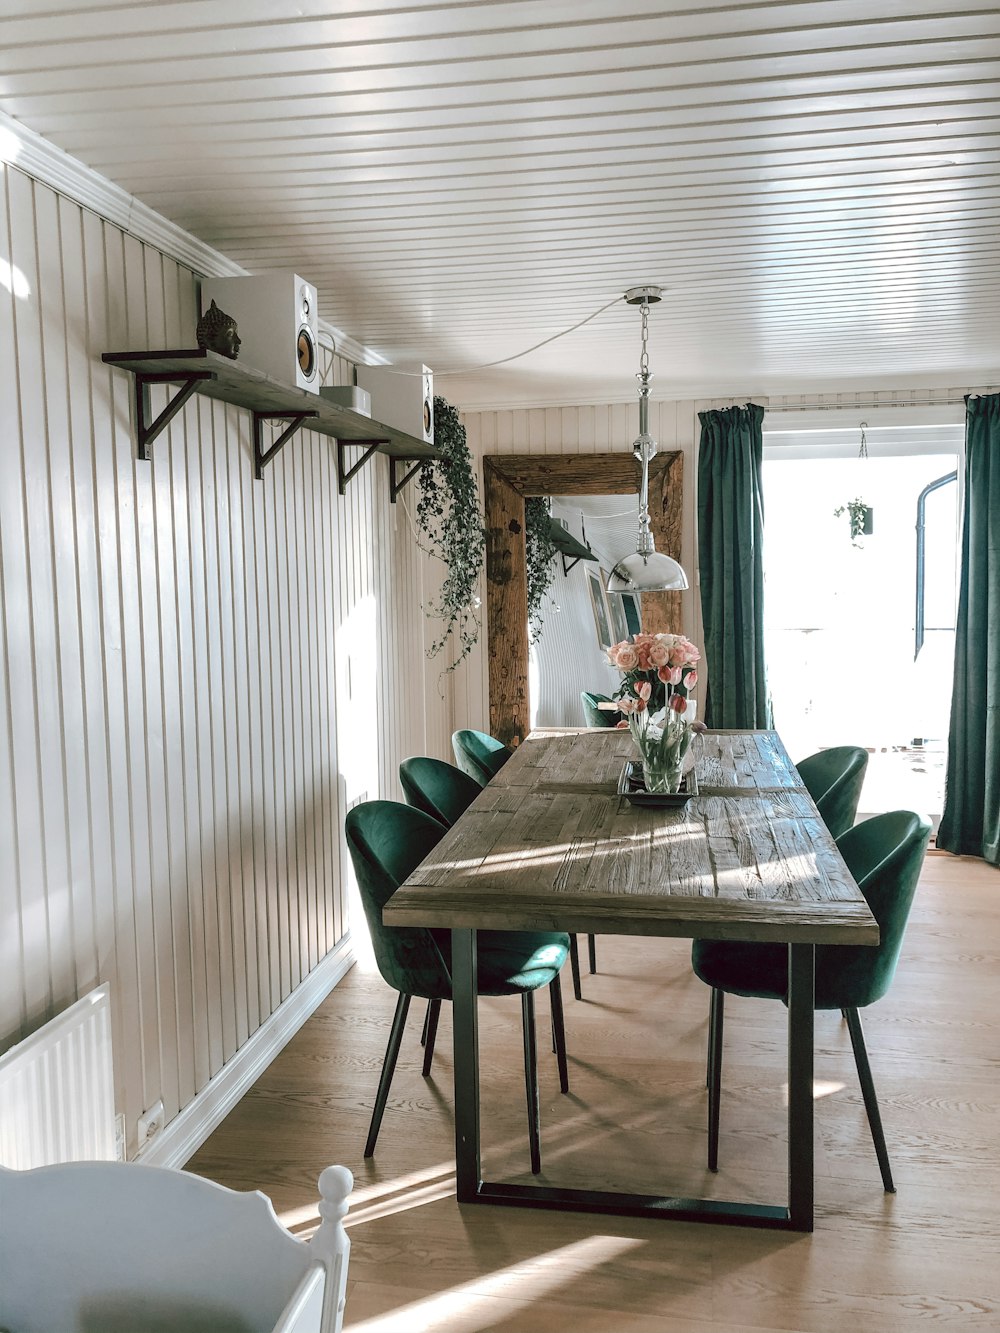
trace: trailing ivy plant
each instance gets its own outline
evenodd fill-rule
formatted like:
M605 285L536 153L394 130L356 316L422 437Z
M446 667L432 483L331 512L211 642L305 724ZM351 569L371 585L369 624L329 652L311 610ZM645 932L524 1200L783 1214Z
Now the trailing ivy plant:
M849 516L850 534L852 545L862 549L864 544L857 539L865 534L870 508L859 496L845 504L840 506L834 510L834 516L839 517L846 512Z
M424 462L418 475L419 495L416 510L419 548L443 561L448 570L436 600L425 607L426 614L440 617L445 624L439 637L428 650L428 656L436 656L454 635L457 655L447 670L454 670L478 641L481 628L477 587L485 552L485 530L473 462L458 411L441 396L434 397L434 443L443 458Z
M548 498L544 497L530 497L525 500L525 524L527 596L530 642L535 643L540 638L542 627L541 605L555 577L554 560L558 550L552 540Z

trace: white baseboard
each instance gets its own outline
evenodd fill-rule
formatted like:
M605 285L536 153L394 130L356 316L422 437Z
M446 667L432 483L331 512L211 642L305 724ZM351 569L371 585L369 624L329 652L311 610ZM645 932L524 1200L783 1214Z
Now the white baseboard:
M177 1115L135 1159L146 1165L178 1168L183 1166L211 1134L356 961L349 932L226 1064L194 1100Z

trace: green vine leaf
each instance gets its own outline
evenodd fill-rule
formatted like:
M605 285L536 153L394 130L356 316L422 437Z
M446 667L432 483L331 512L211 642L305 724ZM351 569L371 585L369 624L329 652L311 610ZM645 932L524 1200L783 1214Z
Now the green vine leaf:
M478 641L481 628L477 587L485 552L485 529L474 467L466 435L457 410L442 397L434 397L434 443L444 457L423 463L418 474L419 497L415 511L419 549L442 560L448 569L437 599L424 607L425 613L444 620L444 630L427 651L429 658L439 653L453 636L458 652L448 671L456 669Z
M544 497L530 497L525 500L526 521L525 525L527 598L530 642L535 643L540 637L543 623L541 613L541 606L555 576L553 562L558 551L552 539L548 499Z
M863 499L857 497L845 504L838 507L833 511L834 517L840 517L846 512L849 517L850 536L853 545L863 550L863 543L856 539L863 535L869 511L869 507Z

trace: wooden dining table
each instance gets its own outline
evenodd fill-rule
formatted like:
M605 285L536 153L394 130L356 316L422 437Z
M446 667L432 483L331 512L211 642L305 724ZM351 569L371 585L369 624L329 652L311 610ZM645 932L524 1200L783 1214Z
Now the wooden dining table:
M816 945L876 945L880 936L876 922L775 731L708 731L691 748L697 793L679 807L635 805L619 789L623 765L637 756L628 730L603 729L534 731L383 908L389 925L447 928L452 931L457 1200L811 1231L814 1211L813 1114L814 967ZM788 945L788 1202L771 1204L484 1181L481 1166L476 964L476 935L480 928L779 942Z

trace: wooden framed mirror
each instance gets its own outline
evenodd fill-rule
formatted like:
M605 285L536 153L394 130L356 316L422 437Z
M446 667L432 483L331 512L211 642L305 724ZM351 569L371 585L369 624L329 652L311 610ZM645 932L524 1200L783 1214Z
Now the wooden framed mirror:
M534 496L635 495L637 515L640 466L630 452L584 454L484 455L484 501L487 537L486 552L490 733L510 746L519 745L530 728L528 673L529 652L525 539L525 499ZM649 511L656 550L681 560L683 460L681 451L661 451L651 460L649 472ZM680 592L642 594L643 629L649 632L682 632Z

